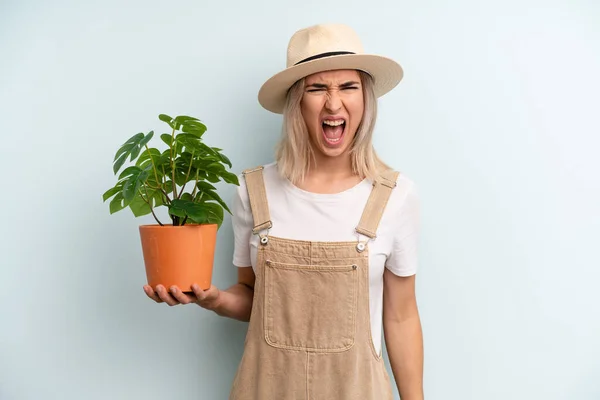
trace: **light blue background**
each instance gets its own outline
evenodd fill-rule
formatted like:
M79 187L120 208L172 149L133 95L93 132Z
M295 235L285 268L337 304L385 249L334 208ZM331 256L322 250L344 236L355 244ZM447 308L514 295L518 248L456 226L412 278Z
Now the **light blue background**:
M148 301L142 290L145 278L137 226L154 221L151 216L135 219L129 211L110 216L101 194L116 182L111 169L112 157L122 142L136 132L162 128L158 113L195 115L208 124L207 143L223 148L234 164L234 172L271 160L282 119L261 109L255 97L262 81L284 66L288 38L296 29L319 22L346 22L358 31L368 52L385 54L402 62L406 78L396 90L381 99L375 144L382 157L417 182L422 200L423 219L417 291L425 338L425 390L427 399L462 400L596 400L600 398L600 254L599 108L600 104L600 7L597 1L382 1L164 1L41 2L0 1L0 117L2 189L0 296L0 400L155 399L159 398L226 399L242 350L246 324L219 317L195 306L171 308ZM236 270L231 264L232 234L229 217L218 235L215 284L224 289L236 280ZM223 197L230 201L233 187L221 186Z

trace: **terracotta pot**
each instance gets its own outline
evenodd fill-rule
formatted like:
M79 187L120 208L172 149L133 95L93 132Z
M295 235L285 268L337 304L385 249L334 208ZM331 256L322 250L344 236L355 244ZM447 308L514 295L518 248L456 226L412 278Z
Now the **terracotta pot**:
M148 284L154 288L159 284L163 284L168 291L171 285L177 285L183 292L192 292L191 285L196 283L204 290L208 289L211 284L218 225L214 224L199 225L195 224L188 224L180 226L153 224L155 225L141 225L139 229L147 278Z

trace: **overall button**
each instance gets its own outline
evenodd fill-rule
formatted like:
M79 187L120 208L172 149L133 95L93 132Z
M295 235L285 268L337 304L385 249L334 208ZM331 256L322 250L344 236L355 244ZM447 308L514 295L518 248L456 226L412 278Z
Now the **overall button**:
M268 242L268 237L264 236L266 237L261 237L260 242L262 245L266 245Z
M361 242L362 243L358 243L356 247L359 252L361 252L365 250L365 244Z

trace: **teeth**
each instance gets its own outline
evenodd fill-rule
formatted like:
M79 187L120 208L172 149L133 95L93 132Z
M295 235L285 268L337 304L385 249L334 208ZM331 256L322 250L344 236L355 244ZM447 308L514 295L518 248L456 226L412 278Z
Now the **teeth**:
M338 126L344 123L346 121L342 120L324 120L323 123L324 124L331 126Z

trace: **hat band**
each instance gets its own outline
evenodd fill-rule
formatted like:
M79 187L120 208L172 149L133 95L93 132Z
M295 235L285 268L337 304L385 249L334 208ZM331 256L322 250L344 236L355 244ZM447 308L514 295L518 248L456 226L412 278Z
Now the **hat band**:
M356 54L357 53L346 51L337 51L333 52L328 52L315 55L302 60L294 64L295 65L296 65L310 61L317 59L333 56L340 55Z

